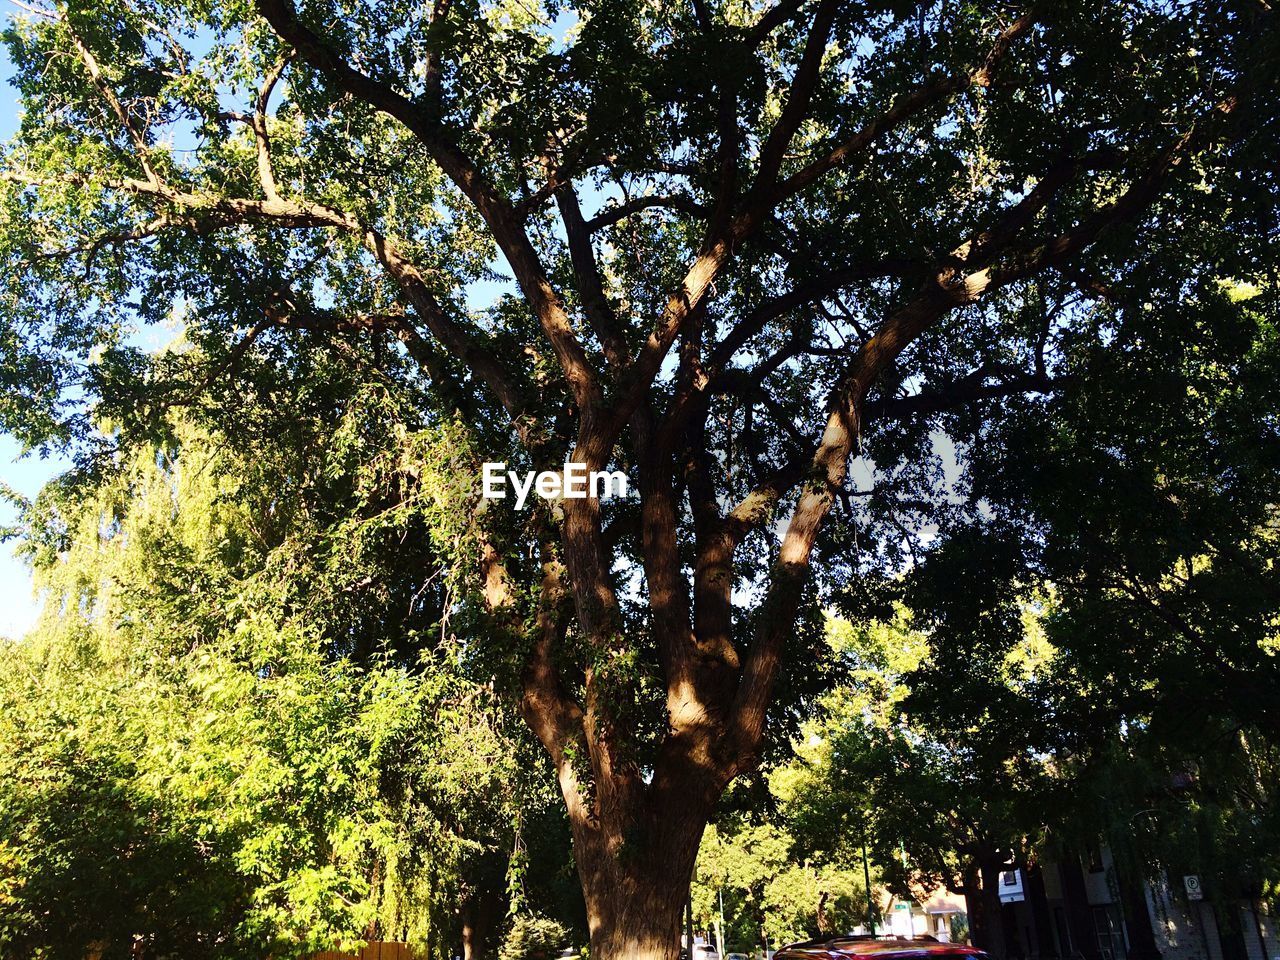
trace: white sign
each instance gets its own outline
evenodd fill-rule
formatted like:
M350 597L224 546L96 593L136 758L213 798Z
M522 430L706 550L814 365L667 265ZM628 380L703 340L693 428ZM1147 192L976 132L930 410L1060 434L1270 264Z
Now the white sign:
M546 500L598 498L628 495L628 477L620 471L587 471L584 463L566 462L564 472L545 471L538 473L531 471L525 473L522 484L520 475L515 471L507 471L505 463L487 462L483 464L483 497L487 499L501 499L507 496L506 487L508 482L514 491L517 509L523 509L531 489Z
M1203 901L1204 895L1200 879L1198 875L1186 875L1183 877L1185 890L1187 896L1190 901Z

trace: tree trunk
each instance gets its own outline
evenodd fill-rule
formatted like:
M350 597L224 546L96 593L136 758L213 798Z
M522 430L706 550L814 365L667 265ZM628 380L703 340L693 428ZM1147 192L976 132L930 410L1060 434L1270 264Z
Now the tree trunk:
M1078 858L1073 854L1067 854L1059 865L1069 927L1075 953L1086 960L1096 960L1100 956L1097 935L1095 930L1083 872Z
M677 960L680 951L683 914L689 891L687 865L691 867L693 857L691 852L664 868L660 858L651 853L627 869L627 852L623 851L620 858L606 854L583 856L575 849L586 902L592 960ZM694 853L703 829L701 825L688 839Z
M1052 919L1044 882L1043 867L1039 862L1026 868L1027 898L1034 925L1035 942L1034 947L1037 955L1042 958L1057 956L1059 952L1056 946L1052 930Z
M462 960L490 960L497 956L499 931L503 912L503 900L501 892L484 885L471 893L464 902L462 914Z
M713 796L704 779L687 775L678 779L659 776L645 790L628 795L629 803L616 796L609 802L597 802L588 816L585 807L571 803L574 856L586 906L592 960L677 960L680 950L683 915L699 845L717 795Z
M590 956L602 960L677 960L680 949L682 914L688 888L669 882L634 883L607 891L593 891L589 898Z
M963 879L963 892L966 905L966 913L968 925L968 942L975 946L986 940L986 931L985 927L987 920L983 913L982 893L980 887L980 871L976 861L969 861L965 867Z
M1000 876L1006 865L998 859L984 859L980 862L981 887L980 896L982 919L983 917L981 941L975 931L975 945L987 952L995 960L1004 960L1007 954L1007 945L1000 893Z
M832 932L826 912L826 905L829 899L829 891L823 890L819 897L816 910L816 919L819 936L830 936Z

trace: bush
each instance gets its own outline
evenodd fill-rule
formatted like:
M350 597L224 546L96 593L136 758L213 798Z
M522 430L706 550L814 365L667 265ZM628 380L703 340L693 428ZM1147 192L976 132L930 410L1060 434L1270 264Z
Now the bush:
M567 929L561 924L548 918L536 916L518 916L514 920L500 951L500 960L549 960L554 957L567 945L569 937Z

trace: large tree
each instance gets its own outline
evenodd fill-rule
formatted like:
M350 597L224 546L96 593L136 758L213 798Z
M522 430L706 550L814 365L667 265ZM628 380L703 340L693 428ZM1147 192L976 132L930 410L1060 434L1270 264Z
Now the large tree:
M478 459L556 470L567 461L629 472L639 496L533 504L469 500L474 592L454 600L477 615L477 655L491 656L555 767L572 827L595 959L675 957L682 904L702 830L727 782L755 766L820 677L816 605L838 588L855 597L876 573L901 571L917 534L988 510L947 465L983 451L983 431L953 411L998 423L1007 397L1048 417L1092 374L1124 386L1098 357L1144 350L1155 310L1173 330L1229 325L1234 314L1212 297L1218 277L1263 283L1275 220L1275 14L1260 0L1204 5L1086 0L1066 4L868 3L827 0L538 3L534 0L410 2L116 0L49 6L24 2L8 34L24 116L4 160L4 421L30 444L87 435L86 458L153 429L167 406L185 402L236 426L249 395L287 410L307 398L295 369L300 345L367 346L351 363L365 375L415 385L465 428ZM180 323L189 348L148 355L142 325ZM1139 441L1127 431L1108 438L1106 407L1084 405L1103 454ZM88 404L105 435L86 430Z

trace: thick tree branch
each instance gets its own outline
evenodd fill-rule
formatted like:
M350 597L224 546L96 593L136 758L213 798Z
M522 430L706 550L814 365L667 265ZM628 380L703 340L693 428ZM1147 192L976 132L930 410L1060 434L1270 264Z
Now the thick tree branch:
M785 106L762 147L756 179L752 189L753 196L765 195L771 191L792 139L808 114L839 4L832 0L820 0Z
M786 636L793 621L819 529L846 475L848 459L868 417L867 394L884 369L914 340L959 306L974 303L985 293L1032 274L1077 253L1095 241L1106 228L1140 214L1157 198L1172 171L1184 160L1192 146L1208 138L1210 123L1199 123L1181 137L1119 198L1096 211L1075 228L1008 264L965 272L955 267L973 247L974 237L956 249L931 281L923 286L910 302L890 316L872 338L861 346L841 377L821 439L808 470L809 476L783 537L761 619L761 626L744 666L733 713L733 763L741 769L753 763L763 735L765 716ZM1216 106L1214 113L1229 117L1240 103L1232 97Z
M268 125L268 106L273 91L289 62L289 57L282 59L268 71L259 89L255 102L255 107L251 122L256 141L259 178L264 195L269 199L279 199L279 194L271 154L271 146Z
M717 162L716 196L707 221L707 238L717 236L724 232L730 224L738 198L738 185L742 148L742 134L738 119L739 90L735 84L726 83L719 92L717 111L717 127L718 141L716 154Z
M753 50L759 47L768 37L775 30L794 17L804 5L807 0L782 0L764 13L748 32L745 38L748 48Z
M774 192L774 202L797 194L837 167L866 152L879 139L930 107L976 86L988 86L992 83L999 65L1016 40L1030 32L1037 19L1035 12L1021 16L1001 32L981 66L969 72L936 78L898 100L888 109L870 121L824 156L812 162L782 181Z
M658 438L653 435L652 418L646 417L632 428L644 470L640 476L641 510L640 536L652 629L667 685L667 721L675 730L705 718L704 704L698 694L690 657L696 642L691 621L691 609L687 583L682 569L677 538L678 520L677 500L670 472L654 453Z
M420 140L441 169L475 207L485 221L515 274L516 280L551 343L574 398L585 413L596 407L600 392L597 375L576 336L560 298L551 285L539 257L525 231L521 215L448 134L432 108L426 107L396 91L392 85L362 73L300 21L291 0L257 0L258 11L284 41L291 45L306 62L351 95L398 120Z
M707 212L703 206L686 194L636 196L635 197L611 206L603 210L586 222L586 230L593 233L612 225L638 212L653 208L672 209L695 216L705 216Z
M901 260L884 260L872 263L856 264L834 270L798 285L787 292L764 302L738 321L712 350L705 362L706 375L680 385L668 408L664 421L666 430L678 428L688 414L696 395L710 388L714 377L724 370L736 354L771 322L792 311L825 298L857 281L890 276L908 276L921 273L926 267L925 263Z
M572 184L565 184L556 194L570 254L584 311L601 344L608 362L615 367L623 367L630 359L630 350L613 309L605 295L590 235L590 225L584 221L577 196Z
M424 67L424 85L428 99L438 103L440 98L443 73L441 67L438 48L436 44L428 44ZM453 0L435 0L430 22L433 33L439 25L447 18Z
M569 595L563 564L555 558L549 544L545 543L538 611L535 620L532 646L523 674L522 714L558 767L569 765L566 755L568 746L582 735L582 710L564 688L554 661L554 650L563 639L569 619ZM485 553L485 563L490 571L497 565L496 554ZM567 771L561 771L562 779Z
M1086 169L1115 169L1119 163L1119 158L1115 151L1091 151L1083 155L1064 158L1049 168L1024 198L1006 209L990 228L978 234L962 251L962 257L971 265L984 265L1010 245L1016 238L1071 180Z
M672 293L657 323L634 360L621 378L618 401L615 405L607 428L602 432L602 438L607 438L610 445L648 391L666 355L686 321L701 303L715 276L730 255L731 245L729 239L718 239L698 255L678 289Z
M858 281L891 277L903 278L921 275L928 267L923 261L886 259L878 261L854 264L833 270L797 285L787 292L762 303L735 324L709 355L706 366L711 370L719 370L725 367L750 339L760 333L768 324L791 311L826 298Z
M764 604L760 629L745 661L732 715L732 742L727 760L740 770L753 764L763 736L765 718L786 635L790 632L806 579L810 557L819 529L845 479L848 458L863 427L865 394L883 369L917 336L956 306L973 301L987 288L985 277L961 278L949 272L943 272L922 287L915 298L889 318L871 339L860 347L841 378L822 437L807 469L808 479L785 531ZM755 491L734 510L757 522L771 512L775 502L771 496L775 488Z

